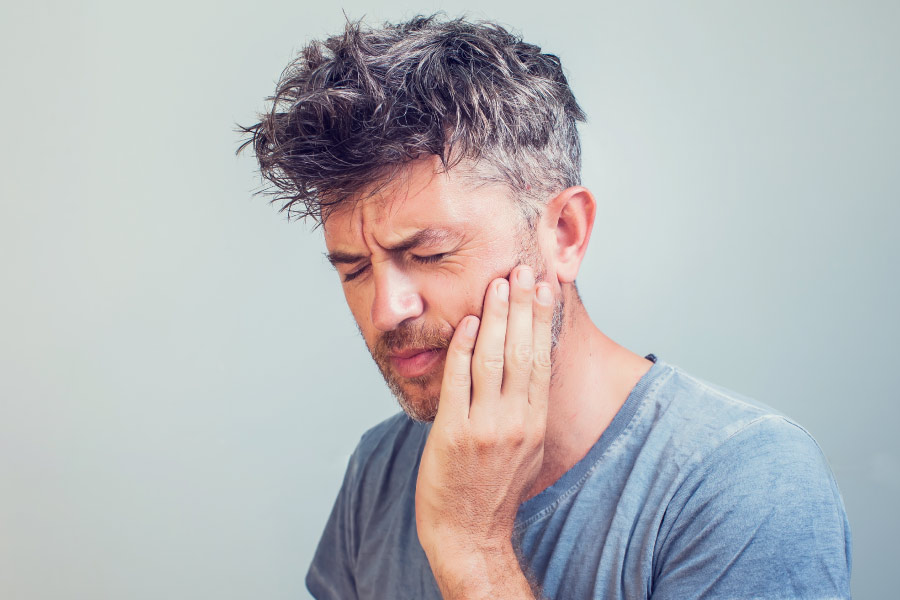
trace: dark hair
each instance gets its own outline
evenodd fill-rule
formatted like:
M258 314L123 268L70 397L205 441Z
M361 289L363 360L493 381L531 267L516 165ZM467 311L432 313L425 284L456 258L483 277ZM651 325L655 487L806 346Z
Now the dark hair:
M446 171L465 158L479 164L479 180L508 184L534 215L549 195L580 182L580 145L575 123L585 118L569 87L557 57L521 40L496 23L444 19L434 15L374 29L349 21L342 34L308 44L281 74L269 111L260 115L258 124L240 128L248 137L237 150L252 146L269 187L265 189L289 216L323 222L329 209L376 182L387 181L408 161L436 154Z

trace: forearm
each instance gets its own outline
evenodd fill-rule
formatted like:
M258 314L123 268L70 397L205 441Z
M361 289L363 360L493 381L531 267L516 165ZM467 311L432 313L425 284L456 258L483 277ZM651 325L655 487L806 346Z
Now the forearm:
M461 551L451 558L432 563L432 569L444 600L536 600L540 598L539 591L522 570L512 545L508 544L500 547L475 551Z

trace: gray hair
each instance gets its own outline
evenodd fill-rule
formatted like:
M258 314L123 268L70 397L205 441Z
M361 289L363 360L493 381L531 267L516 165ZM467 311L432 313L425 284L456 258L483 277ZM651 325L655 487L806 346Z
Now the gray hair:
M268 187L264 188L290 217L307 218L322 224L330 211L375 183L389 181L411 160L437 155L445 172L465 158L474 162L481 182L506 184L518 198L527 222L532 226L548 197L580 182L581 150L575 123L586 119L570 89L559 60L494 23L449 20L434 15L374 29L349 21L342 34L309 43L281 74L270 108L255 125L240 128L248 137L237 151L252 145Z

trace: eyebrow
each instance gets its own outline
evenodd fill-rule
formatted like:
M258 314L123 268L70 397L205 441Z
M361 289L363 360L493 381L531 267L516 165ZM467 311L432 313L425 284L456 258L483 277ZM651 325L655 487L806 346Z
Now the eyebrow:
M391 252L402 252L413 248L425 246L433 246L445 243L449 241L459 241L463 236L462 231L449 229L433 228L427 228L418 231L408 237L393 245L384 247ZM340 264L352 264L364 259L367 255L338 251L334 251L323 254L334 267Z

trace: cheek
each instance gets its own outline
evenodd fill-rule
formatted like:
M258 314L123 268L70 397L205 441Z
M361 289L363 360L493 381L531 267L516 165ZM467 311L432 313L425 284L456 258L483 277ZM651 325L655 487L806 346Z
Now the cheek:
M485 295L488 287L495 277L488 273L480 272L476 274L470 273L461 280L456 281L452 286L445 286L437 290L436 295L439 311L443 313L446 319L455 328L462 319L468 315L482 316Z

